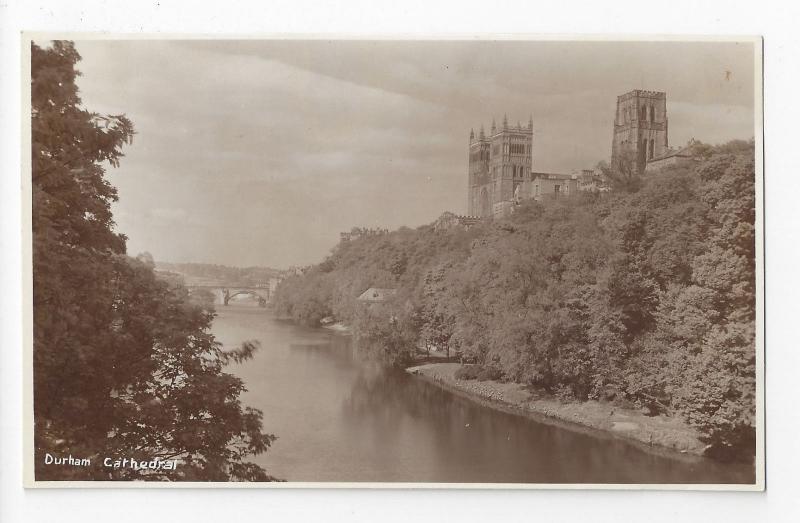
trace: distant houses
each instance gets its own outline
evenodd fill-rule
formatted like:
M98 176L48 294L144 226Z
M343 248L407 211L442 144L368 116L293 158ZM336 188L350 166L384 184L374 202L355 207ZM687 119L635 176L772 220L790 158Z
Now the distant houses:
M354 241L364 237L370 237L388 234L388 229L384 228L366 228L354 227L348 232L340 232L340 241L343 242Z
M310 266L301 267L292 265L284 273L288 276L300 276L304 274L310 267Z

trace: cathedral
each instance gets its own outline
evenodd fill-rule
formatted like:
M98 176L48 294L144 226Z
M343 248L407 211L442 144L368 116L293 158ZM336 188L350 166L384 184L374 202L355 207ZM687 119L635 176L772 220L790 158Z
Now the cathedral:
M493 120L490 132L487 136L482 125L477 137L472 129L470 133L469 150L469 188L468 215L479 217L488 217L493 215L495 205L505 201L513 200L517 187L526 181L531 181L533 121L531 116L526 127L519 124L510 127L506 116L499 128Z
M606 191L610 188L601 172L591 169L581 169L570 174L537 172L533 171L533 124L531 116L527 125L510 126L506 116L499 128L493 120L488 136L482 125L476 137L474 129L470 131L468 173L468 217L482 218L508 215L523 200L567 197L582 191ZM611 164L612 169L629 168L637 173L654 172L667 165L682 161L684 156L689 156L690 148L675 150L669 149L666 92L634 90L617 97L616 110L614 119Z

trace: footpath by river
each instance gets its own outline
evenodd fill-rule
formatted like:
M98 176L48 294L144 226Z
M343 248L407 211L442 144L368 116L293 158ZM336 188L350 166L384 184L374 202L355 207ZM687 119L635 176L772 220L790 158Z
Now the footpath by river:
M362 357L350 337L324 328L308 328L274 318L268 310L241 305L221 306L211 330L227 348L254 338L262 344L254 359L231 369L244 380L248 390L243 396L243 402L264 412L264 429L279 436L270 451L253 459L272 474L290 481L498 483L752 483L755 475L751 466L719 463L690 454L660 453L622 439L504 411L487 401L477 402L440 382L385 368Z

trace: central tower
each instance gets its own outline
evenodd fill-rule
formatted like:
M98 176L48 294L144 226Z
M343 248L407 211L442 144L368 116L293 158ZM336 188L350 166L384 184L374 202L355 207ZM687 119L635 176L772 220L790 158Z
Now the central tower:
M668 147L668 123L666 109L666 93L652 91L634 90L618 97L614 126L614 133L612 147L612 167L618 168L620 162L627 161L635 162L636 171L641 174L644 170L647 161L657 157L666 152Z
M474 130L470 132L469 157L469 189L468 212L470 216L487 217L493 215L495 204L513 199L516 187L527 180L531 180L533 123L531 117L526 128L519 124L510 127L506 116L499 128L493 120L488 137L482 126L476 138Z

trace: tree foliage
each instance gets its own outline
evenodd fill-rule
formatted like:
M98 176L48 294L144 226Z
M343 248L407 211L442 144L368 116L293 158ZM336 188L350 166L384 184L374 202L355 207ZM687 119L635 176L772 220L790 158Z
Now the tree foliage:
M75 80L80 57L70 42L56 41L48 49L32 44L32 148L34 324L33 356L36 469L36 479L271 480L263 469L243 459L266 450L275 437L262 432L261 412L241 406L238 397L245 388L241 380L223 370L227 364L251 358L255 346L252 342L235 351L225 351L209 331L214 311L189 299L186 289L156 277L151 256L126 257L125 236L115 232L111 205L117 198L116 189L106 180L104 164L119 165L123 146L134 138L133 124L123 115L101 115L82 109ZM103 467L104 457L142 460L175 459L179 463L175 471ZM46 466L44 454L91 459L91 467Z
M637 155L632 147L623 147L610 165L602 161L597 165L597 169L608 182L613 189L617 191L635 192L642 186L643 180L642 174L645 167L644 155Z
M198 278L214 280L225 283L246 286L253 286L264 283L271 278L280 276L281 271L266 267L231 267L217 264L195 263L179 263L157 262L158 269L179 273L191 278Z

